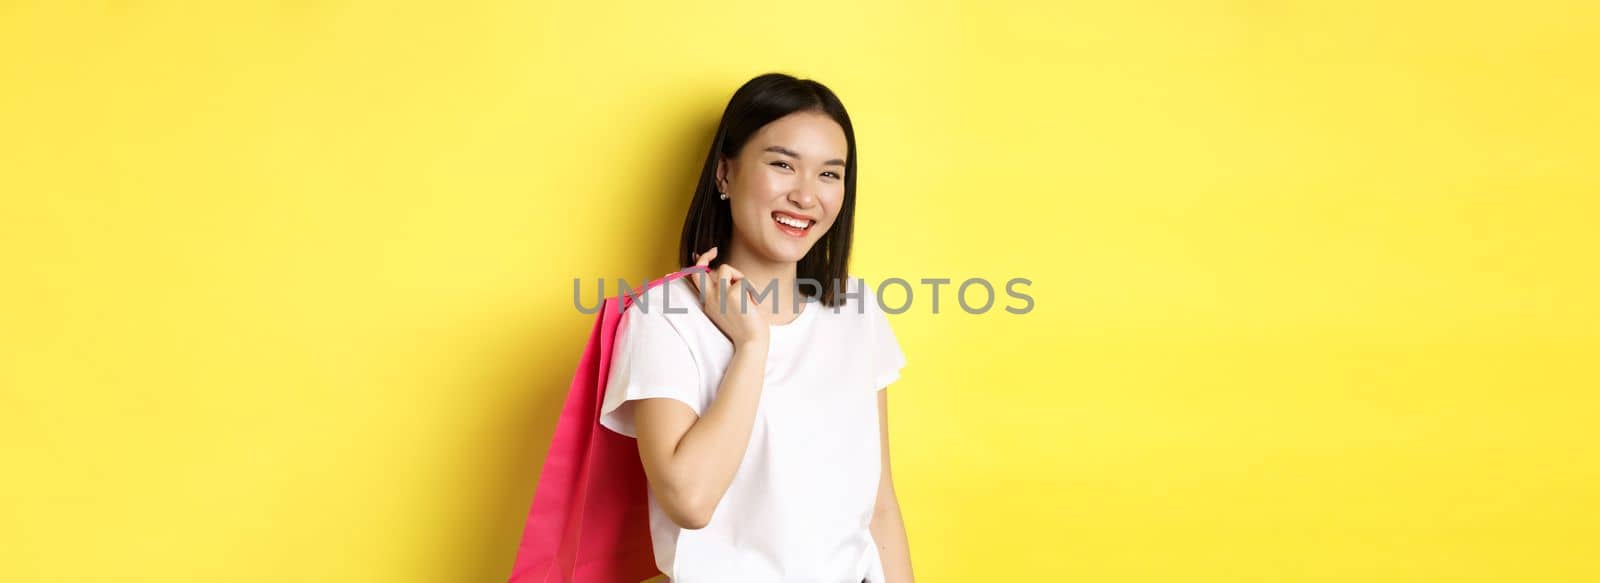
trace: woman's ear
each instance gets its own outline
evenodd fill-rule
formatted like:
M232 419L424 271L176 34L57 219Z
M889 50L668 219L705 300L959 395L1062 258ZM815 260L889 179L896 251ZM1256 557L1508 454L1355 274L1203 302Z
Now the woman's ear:
M724 193L728 192L728 184L727 177L729 170L730 161L725 157L719 157L716 170L716 186L719 193Z

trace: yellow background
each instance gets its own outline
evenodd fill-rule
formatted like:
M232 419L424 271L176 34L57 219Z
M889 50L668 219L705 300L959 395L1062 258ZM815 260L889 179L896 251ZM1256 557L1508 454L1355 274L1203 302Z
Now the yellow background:
M893 321L910 363L891 393L896 476L920 581L1591 581L1600 579L1598 305L1600 10L1594 2L1448 2L744 3L702 8L575 3L236 3L8 1L0 5L0 581L503 582L565 388L592 320L571 308L572 277L636 278L669 271L688 194L723 104L744 79L772 69L820 79L841 94L857 124L861 163L855 274L866 277L1032 278L1033 313L965 315L945 295L938 316L925 301Z

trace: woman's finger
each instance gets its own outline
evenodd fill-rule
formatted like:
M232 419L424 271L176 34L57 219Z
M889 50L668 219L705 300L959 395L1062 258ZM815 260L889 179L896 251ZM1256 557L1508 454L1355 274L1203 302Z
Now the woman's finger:
M733 282L732 274L737 272L731 267L725 264L712 269L707 275L709 280L706 300L709 305L713 305L721 309L729 292L729 285Z
M717 247L713 246L705 252L698 255L696 263L697 266L708 267L710 263L717 255L718 250Z
M725 301L730 308L737 310L743 297L748 297L748 293L744 284L746 277L742 272L730 265L724 264L718 268L719 287L717 297L719 301Z
M702 287L699 283L710 274L710 269L709 264L717 256L717 247L713 246L704 253L699 253L695 255L696 262L694 267L706 268L703 272L690 275L689 278L691 286L704 297L704 293Z

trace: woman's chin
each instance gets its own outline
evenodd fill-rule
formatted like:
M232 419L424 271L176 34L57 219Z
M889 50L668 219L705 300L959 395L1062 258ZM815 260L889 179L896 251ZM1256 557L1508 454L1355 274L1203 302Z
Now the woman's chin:
M803 241L783 241L770 244L766 248L768 258L774 262L797 263L809 252L813 244L810 240Z

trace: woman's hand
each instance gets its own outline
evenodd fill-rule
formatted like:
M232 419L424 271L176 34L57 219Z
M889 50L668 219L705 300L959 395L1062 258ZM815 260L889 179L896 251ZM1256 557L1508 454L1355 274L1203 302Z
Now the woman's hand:
M738 347L758 342L764 343L768 340L769 330L767 321L760 313L761 305L757 303L751 291L744 284L744 275L732 266L724 264L706 273L698 273L688 276L691 285L700 295L702 306L709 319ZM713 247L697 257L696 266L707 267L717 254L717 248Z

